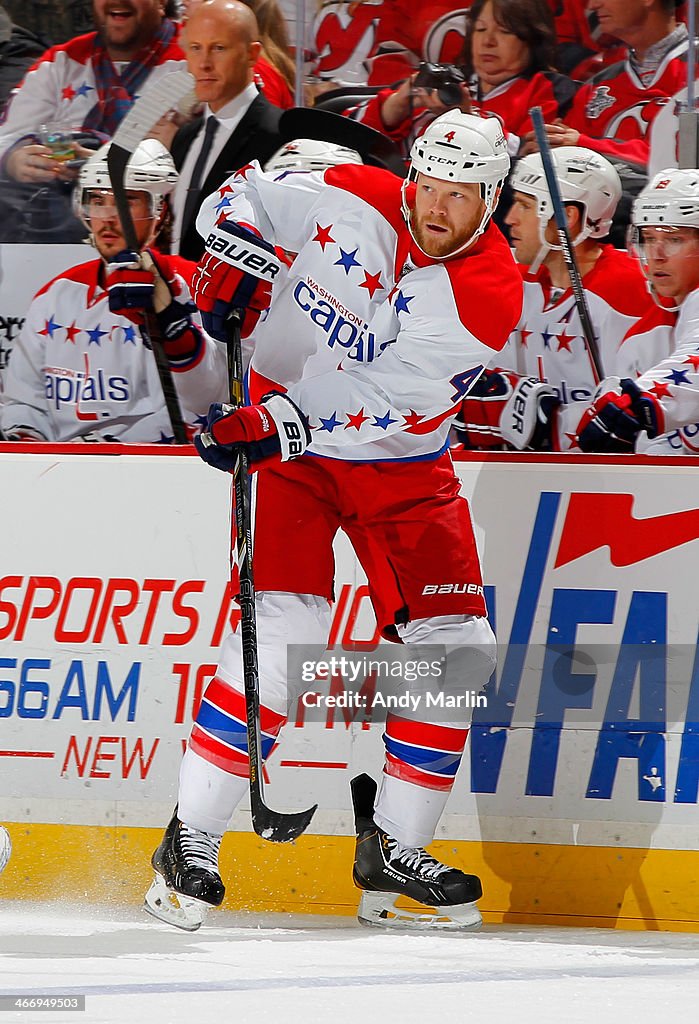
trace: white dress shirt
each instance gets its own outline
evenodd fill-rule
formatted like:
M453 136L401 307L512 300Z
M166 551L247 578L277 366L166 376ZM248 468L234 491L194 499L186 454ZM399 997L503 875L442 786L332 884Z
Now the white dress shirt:
M244 90L217 111L214 115L219 122L219 127L214 137L201 179L203 184L224 147L239 124L253 101L259 94L255 83L250 83ZM203 142L205 125L212 112L205 104L201 129L188 151L179 174L179 180L173 196L173 206L174 220L172 234L171 251L174 255L179 253L183 226L183 217L188 187Z

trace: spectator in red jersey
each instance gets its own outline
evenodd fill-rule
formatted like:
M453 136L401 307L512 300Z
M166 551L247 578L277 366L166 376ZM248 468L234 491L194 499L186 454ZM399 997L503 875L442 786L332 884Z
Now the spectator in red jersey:
M255 65L254 72L255 80L263 94L270 103L283 109L294 107L295 65L290 55L290 43L285 19L277 0L242 0L252 9L258 24L261 53Z
M553 71L555 40L552 14L546 0L476 0L470 10L463 56L466 77L459 106L462 111L498 115L503 122L508 136L508 150L512 156L518 152L521 137L531 129L530 108L541 105L546 118L555 119L566 111L574 95L575 87L569 80ZM395 140L408 142L423 131L428 123L448 108L441 100L436 89L428 91L415 89L414 77L406 80L397 90L384 90L349 115L383 132Z
M577 81L586 81L604 68L625 58L625 48L621 41L603 31L596 11L590 0L549 0L554 14L557 43L556 62L558 69Z
M584 146L645 173L648 161L650 126L667 99L686 85L686 61L688 38L686 26L676 21L676 0L591 0L590 8L597 14L602 31L621 39L628 47L625 60L603 70L578 91L571 108L562 121L547 123L546 129L551 146ZM538 149L532 134L526 142L527 153Z

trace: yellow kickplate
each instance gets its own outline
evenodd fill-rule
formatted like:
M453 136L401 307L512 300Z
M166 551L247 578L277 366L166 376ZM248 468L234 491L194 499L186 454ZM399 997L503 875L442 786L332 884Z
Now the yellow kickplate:
M486 923L543 924L613 927L633 929L699 931L699 877L696 852L618 848L440 841L429 848L440 860L482 877L484 895L479 905ZM13 842L13 857L0 878L0 899L95 901L139 905L152 879L150 856L162 837L162 829L6 823ZM225 909L262 912L354 915L360 896L351 879L355 839L345 836L302 836L295 844L271 844L250 833L228 833L221 847L221 873L227 888Z

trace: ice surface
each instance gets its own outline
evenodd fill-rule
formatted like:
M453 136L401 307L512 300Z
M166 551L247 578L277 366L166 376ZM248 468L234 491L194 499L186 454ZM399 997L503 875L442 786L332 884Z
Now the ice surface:
M86 1012L1 1012L0 1024L51 1024L255 1024L370 1024L376 1017L385 1024L450 1024L468 1020L491 1024L642 1024L696 1021L699 1003L699 935L671 933L487 925L481 933L461 936L393 934L360 928L352 919L331 917L211 913L210 923L196 933L179 932L130 907L97 908L0 902L0 994L86 994Z

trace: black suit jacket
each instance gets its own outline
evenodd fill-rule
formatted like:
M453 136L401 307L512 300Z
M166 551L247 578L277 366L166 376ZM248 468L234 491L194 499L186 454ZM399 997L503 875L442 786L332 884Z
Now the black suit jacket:
M198 260L203 253L204 241L195 229L196 216L204 199L220 187L229 176L241 167L255 159L264 164L284 143L279 133L279 122L282 110L269 103L260 93L253 101L224 147L203 183L195 212L189 223L182 225L179 254L189 260ZM189 149L205 124L202 116L178 129L173 141L171 153L178 172L182 167Z

